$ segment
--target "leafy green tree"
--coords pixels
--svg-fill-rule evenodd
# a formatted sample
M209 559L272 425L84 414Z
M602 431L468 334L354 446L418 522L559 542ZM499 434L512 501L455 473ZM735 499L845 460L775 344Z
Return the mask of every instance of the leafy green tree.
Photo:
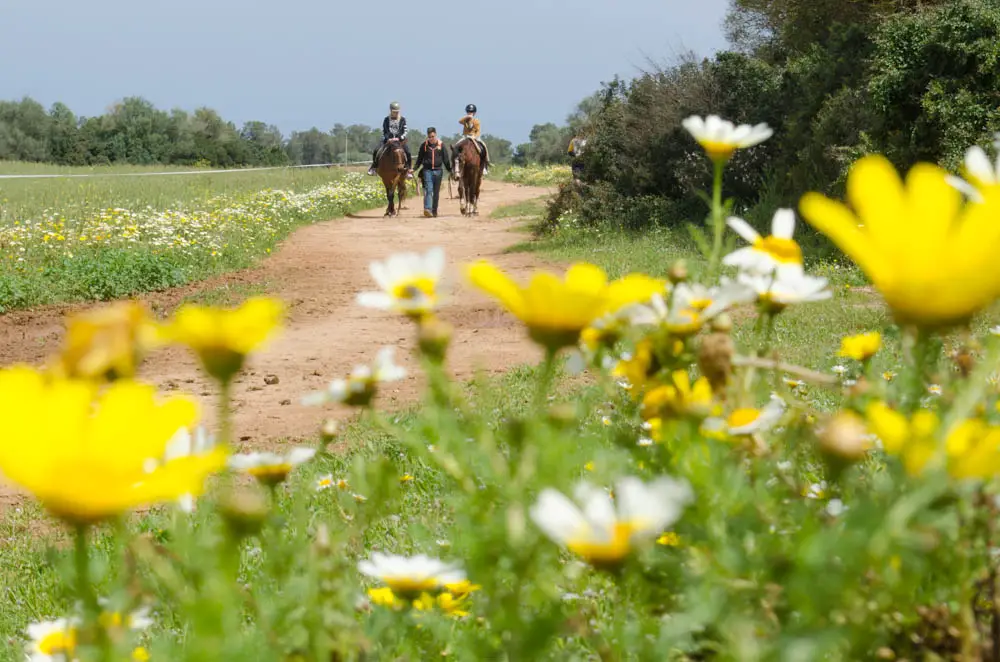
M49 109L49 134L48 138L50 157L53 162L64 165L84 165L87 161L87 150L75 114L64 104L57 102Z

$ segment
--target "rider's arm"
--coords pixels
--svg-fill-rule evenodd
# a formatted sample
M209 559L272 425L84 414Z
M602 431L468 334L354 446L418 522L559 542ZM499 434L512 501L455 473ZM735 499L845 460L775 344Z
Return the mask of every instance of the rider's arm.
M408 130L406 121L405 117L400 117L400 134L399 138L401 141L406 139L408 134Z
M386 117L383 122L382 133L383 131L383 142L387 142L390 137L389 124L389 117Z
M467 122L471 119L471 115L467 114L460 119L459 122L461 125L465 126Z

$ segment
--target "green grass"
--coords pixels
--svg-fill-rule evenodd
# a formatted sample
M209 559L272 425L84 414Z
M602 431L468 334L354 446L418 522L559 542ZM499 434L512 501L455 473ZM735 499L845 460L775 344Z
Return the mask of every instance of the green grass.
M500 206L491 213L492 218L500 219L537 217L544 213L548 198L543 196L536 199Z
M332 169L320 168L168 177L98 177L88 179L0 180L0 245L5 249L0 257L0 311L62 301L114 299L172 287L247 266L271 252L295 227L381 204L385 194L373 179ZM144 170L136 168L111 168L97 172L103 176Z

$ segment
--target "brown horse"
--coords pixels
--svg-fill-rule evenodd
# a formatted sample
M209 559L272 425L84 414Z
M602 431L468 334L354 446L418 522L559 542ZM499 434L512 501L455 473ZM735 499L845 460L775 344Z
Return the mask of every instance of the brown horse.
M458 176L460 205L462 214L466 216L478 216L478 202L482 180L482 158L477 143L471 139L463 142L458 151L455 170Z
M388 142L379 158L377 171L385 187L388 204L385 216L390 217L398 216L399 211L403 209L403 204L407 196L406 157L401 141ZM399 199L399 206L394 205L397 192Z

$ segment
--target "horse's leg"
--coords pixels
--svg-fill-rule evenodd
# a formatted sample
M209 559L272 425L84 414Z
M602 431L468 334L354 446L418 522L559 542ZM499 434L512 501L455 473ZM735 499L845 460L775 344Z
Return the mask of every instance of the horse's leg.
M393 198L394 192L389 183L383 182L386 190L386 196L388 205L386 211L384 215L386 217L391 217L394 211Z
M460 211L463 216L465 216L467 212L467 203L465 187L465 178L464 173L460 174L458 187L460 204Z

